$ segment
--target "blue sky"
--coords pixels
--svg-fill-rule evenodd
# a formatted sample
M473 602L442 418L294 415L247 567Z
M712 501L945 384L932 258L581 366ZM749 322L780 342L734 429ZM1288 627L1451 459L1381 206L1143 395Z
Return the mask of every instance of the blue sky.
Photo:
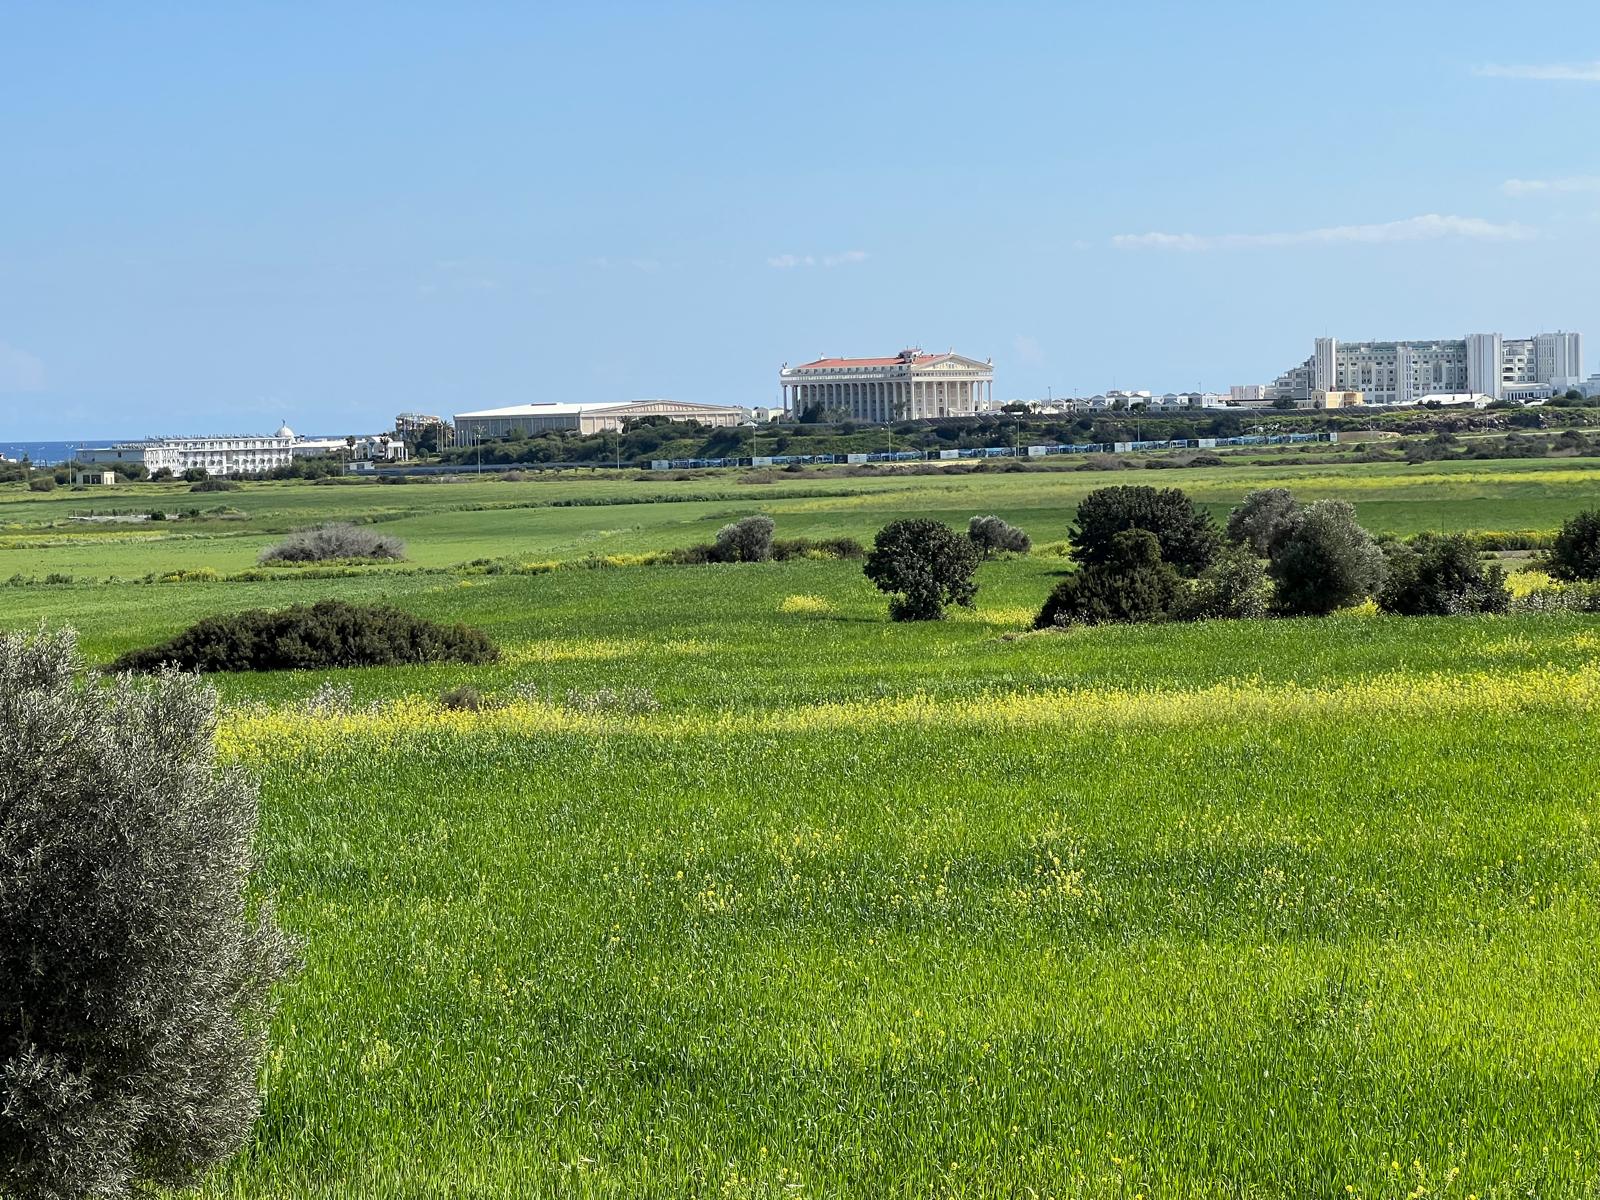
M921 346L995 358L998 397L1261 382L1309 354L1312 337L1439 336L1577 327L1591 336L1589 369L1600 367L1600 5L1560 2L1162 2L1003 4L45 4L0 2L0 441L174 432L377 429L403 408L443 412L543 400L680 399L770 403L780 362Z

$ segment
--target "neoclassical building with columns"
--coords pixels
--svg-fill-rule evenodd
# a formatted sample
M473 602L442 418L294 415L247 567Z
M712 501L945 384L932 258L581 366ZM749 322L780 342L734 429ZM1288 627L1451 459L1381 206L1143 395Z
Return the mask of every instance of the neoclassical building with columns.
M779 373L786 411L797 418L811 409L848 415L851 420L884 423L898 420L966 416L983 410L991 397L993 374L992 360L982 362L953 353L927 354L919 349L907 349L890 358L823 358L793 367L784 364Z

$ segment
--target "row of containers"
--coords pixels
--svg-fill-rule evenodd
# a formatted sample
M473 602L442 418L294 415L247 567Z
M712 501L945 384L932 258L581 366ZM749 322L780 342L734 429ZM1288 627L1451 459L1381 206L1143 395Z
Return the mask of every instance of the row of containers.
M676 470L700 468L846 464L1004 458L1036 458L1063 455L1108 454L1297 444L1338 441L1338 431L1328 432L1082 444L1058 444L947 449L934 452L914 451L892 451L837 454L790 455L662 460L651 460L650 470Z

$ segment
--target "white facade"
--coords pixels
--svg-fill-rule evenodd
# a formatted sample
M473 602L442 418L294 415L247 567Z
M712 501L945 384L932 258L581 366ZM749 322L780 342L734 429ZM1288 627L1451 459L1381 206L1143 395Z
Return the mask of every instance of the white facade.
M992 400L993 360L982 362L953 353L925 354L919 349L908 349L890 358L822 358L792 368L784 363L779 378L786 410L797 416L812 410L842 414L852 420L879 423L977 414Z
M397 462L406 461L409 457L405 442L397 436L383 435L364 435L351 438L297 438L292 447L293 456L302 458L317 457L345 458L350 461L380 461Z
M1575 332L1563 331L1538 335L1535 339L1536 382L1549 383L1560 390L1580 385L1583 375L1581 334Z
M78 451L77 462L103 464L140 463L152 474L166 467L176 475L191 469L199 469L213 475L246 475L261 474L291 462L296 438L286 425L274 436L238 436L150 439Z
M1496 333L1475 334L1455 340L1340 342L1332 338L1317 338L1311 358L1282 375L1267 390L1269 398L1308 402L1316 391L1361 391L1373 405L1412 405L1427 395L1481 394L1492 398L1533 398L1542 388L1570 386L1565 381L1581 377L1581 339L1579 334L1562 332L1523 339L1507 339Z
M574 431L586 434L621 429L626 421L651 416L663 416L674 421L692 421L715 427L737 426L747 419L745 410L735 407L659 399L605 404L571 403L552 403L521 405L455 414L455 445L519 434L526 435L555 430Z

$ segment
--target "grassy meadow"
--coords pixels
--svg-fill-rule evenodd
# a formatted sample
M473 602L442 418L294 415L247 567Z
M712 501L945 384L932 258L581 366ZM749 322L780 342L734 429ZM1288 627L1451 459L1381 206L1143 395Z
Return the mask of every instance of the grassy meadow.
M1355 612L1331 618L1025 633L1066 561L1050 552L984 564L977 608L939 624L893 625L856 562L610 567L509 575L450 569L473 560L564 561L684 545L753 510L774 515L780 536L869 535L891 517L996 512L1047 544L1064 538L1077 499L1112 482L1184 487L1220 514L1254 486L1351 499L1370 529L1550 530L1600 493L1595 460L1143 472L641 481L602 478L403 486L270 484L203 496L154 485L91 497L100 509L229 505L239 515L90 529L68 519L86 497L0 489L0 578L72 574L74 583L0 585L0 625L74 624L93 661L169 636L205 614L337 595L483 627L506 651L502 664L223 676L222 752L262 778L261 872L305 962L281 993L255 1141L202 1189L207 1197L1493 1197L1600 1195L1600 767L1600 618L1565 615L1402 620ZM285 568L256 581L114 582L167 571L244 571L276 534L334 515L376 520L409 543L410 563L327 579ZM441 709L439 692L468 682L497 702L479 712ZM350 702L314 703L325 683L349 685Z

